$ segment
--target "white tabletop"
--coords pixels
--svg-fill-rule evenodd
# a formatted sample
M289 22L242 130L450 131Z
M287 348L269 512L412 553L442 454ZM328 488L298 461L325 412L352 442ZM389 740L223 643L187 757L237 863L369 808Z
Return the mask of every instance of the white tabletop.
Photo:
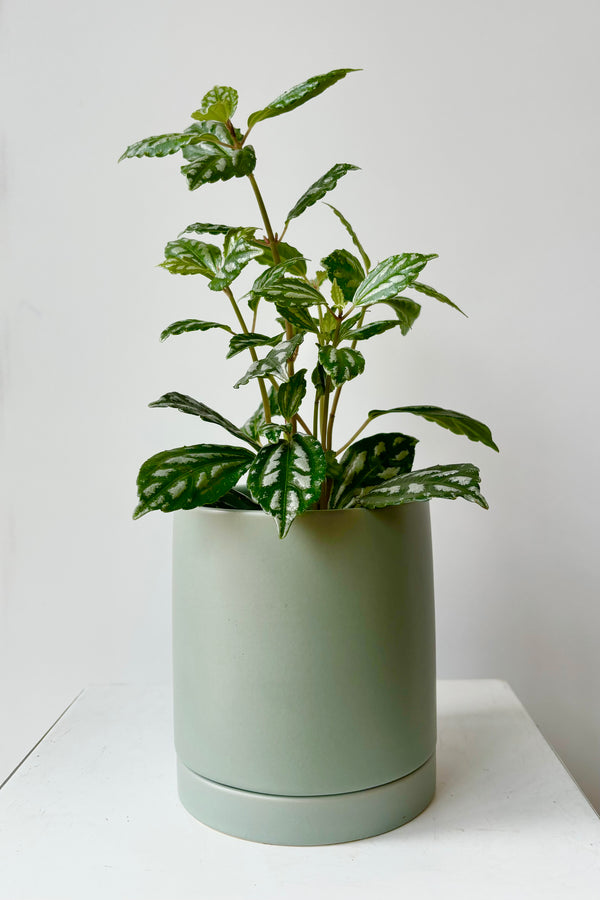
M505 682L488 680L438 682L438 788L434 801L421 816L392 833L341 845L301 848L260 845L222 835L195 821L179 804L176 792L169 689L160 687L103 686L86 689L0 791L0 900L255 900L400 900L497 900L589 900L600 896L600 821Z

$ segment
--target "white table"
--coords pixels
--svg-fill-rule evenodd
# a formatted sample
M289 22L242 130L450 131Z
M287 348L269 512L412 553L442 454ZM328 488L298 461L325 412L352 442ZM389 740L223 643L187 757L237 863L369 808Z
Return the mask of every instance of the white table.
M396 831L367 840L325 847L293 848L254 844L219 834L195 821L179 804L176 793L169 689L119 686L90 687L81 694L0 791L0 900L271 900L454 900L553 900L591 900L600 896L600 821L505 682L489 680L439 682L438 792L423 815Z

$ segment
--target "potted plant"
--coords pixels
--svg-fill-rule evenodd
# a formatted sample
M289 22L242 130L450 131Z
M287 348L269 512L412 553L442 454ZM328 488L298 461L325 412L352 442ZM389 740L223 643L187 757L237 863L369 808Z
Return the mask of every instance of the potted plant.
M162 331L161 340L196 331L214 330L228 334L228 359L246 353L251 361L232 386L257 393L259 405L240 426L205 404L181 392L168 392L149 406L174 408L226 430L234 443L197 443L156 453L140 467L135 519L155 510L174 513L174 702L180 797L198 819L231 834L271 843L314 844L348 840L390 830L418 814L430 801L435 785L435 652L429 503L430 498L464 498L486 508L477 467L466 462L413 469L417 439L400 431L361 436L365 428L384 414L414 415L497 450L488 427L470 416L436 406L410 405L371 410L353 434L337 440L334 422L345 384L364 372L366 342L391 329L406 337L420 315L419 297L460 309L446 296L420 278L435 253L399 252L373 265L353 227L338 209L330 207L356 252L330 245L315 272L301 251L285 240L289 227L357 166L336 163L297 200L276 233L254 174L257 159L249 135L263 121L292 111L356 70L338 69L300 83L248 117L245 132L234 123L239 94L232 88L218 85L206 94L186 130L146 138L127 147L121 158L183 155L182 171L190 190L234 178L248 179L256 199L262 227L194 222L166 246L162 267L175 275L198 275L225 300L220 322L192 318L174 322ZM248 266L260 266L248 291L240 297L237 279Z

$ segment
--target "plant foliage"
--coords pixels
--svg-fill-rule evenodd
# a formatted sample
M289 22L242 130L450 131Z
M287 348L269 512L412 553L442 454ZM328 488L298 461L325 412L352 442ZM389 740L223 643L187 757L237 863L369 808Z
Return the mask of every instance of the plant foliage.
M275 518L280 538L286 536L296 517L311 509L376 508L436 498L462 498L486 508L477 467L467 462L413 469L417 439L401 432L381 433L358 438L367 425L384 414L406 413L497 450L488 426L468 415L434 405L407 405L371 410L355 433L336 447L333 428L343 389L365 370L368 342L387 332L408 336L422 310L420 301L434 300L462 313L454 301L421 279L421 274L437 254L395 250L373 265L353 226L339 209L326 202L343 227L341 235L355 250L330 248L312 274L302 251L282 239L291 224L337 186L342 176L359 168L346 162L333 165L291 206L279 233L273 229L255 174L256 153L247 141L250 131L261 122L295 110L357 70L346 68L315 76L287 90L248 117L245 133L232 122L238 106L238 92L230 86L217 85L204 95L189 127L139 140L127 147L119 159L183 155L181 170L190 191L233 178L247 178L257 203L263 228L195 222L167 243L160 266L171 274L200 276L200 282L223 298L222 322L193 318L175 321L163 330L161 339L214 329L228 332L227 359L249 354L247 369L232 375L233 387L256 390L260 403L240 427L186 393L168 392L149 406L176 409L218 427L243 444L198 444L159 452L144 462L139 472L137 518L153 510L170 511L206 505L226 509L262 509ZM236 284L248 266L251 288L242 294Z

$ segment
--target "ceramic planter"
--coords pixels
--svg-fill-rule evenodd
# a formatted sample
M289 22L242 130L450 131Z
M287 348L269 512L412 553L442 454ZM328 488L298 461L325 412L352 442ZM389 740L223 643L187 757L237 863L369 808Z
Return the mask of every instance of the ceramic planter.
M356 510L310 512L297 519L285 540L279 540L273 520L262 512L197 509L174 514L174 703L179 792L184 806L199 820L223 832L265 843L303 845L348 841L391 830L421 813L434 793L436 731L434 617L429 503L416 503L376 511Z

